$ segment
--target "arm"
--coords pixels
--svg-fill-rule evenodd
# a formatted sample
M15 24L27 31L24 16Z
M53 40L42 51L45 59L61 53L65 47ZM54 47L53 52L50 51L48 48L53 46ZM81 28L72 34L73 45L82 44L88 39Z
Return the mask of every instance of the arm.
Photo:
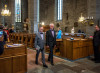
M55 34L54 45L56 45L56 31Z
M43 34L45 44L46 46L46 37L44 32L44 36Z
M38 38L36 33L34 45L36 49L37 46L37 42Z
M4 35L4 41L7 41L7 34L4 32L3 31Z
M100 31L99 33L99 46L100 44Z
M59 38L60 34L60 33L59 31L56 38Z
M50 45L48 44L48 40L49 36L48 35L48 30L46 33L46 46Z

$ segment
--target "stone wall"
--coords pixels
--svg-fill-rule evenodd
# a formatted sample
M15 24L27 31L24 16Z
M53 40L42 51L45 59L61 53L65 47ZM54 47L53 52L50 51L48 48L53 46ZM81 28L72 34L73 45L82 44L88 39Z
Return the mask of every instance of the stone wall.
M28 18L30 19L31 25L31 31L33 34L34 28L33 29L34 26L34 0L28 0Z
M79 23L78 20L78 19L81 15L82 12L84 17L93 16L94 18L95 25L96 24L100 24L100 0L82 0L84 1L80 0L63 0L63 17L62 21L57 21L56 18L57 14L56 9L56 1L58 0L40 0L40 22L36 24L36 25L35 27L35 22L37 18L36 16L37 16L36 12L35 14L37 7L38 6L34 5L35 0L22 0L22 23L21 23L17 25L16 23L16 26L21 26L20 29L22 30L23 23L24 19L28 17L30 19L31 23L31 30L32 34L35 30L34 28L39 24L42 22L46 23L45 24L45 25L49 25L50 23L54 23L55 25L55 29L57 30L56 24L59 23L61 28L62 28L62 31L65 32L71 32L71 30L74 25L74 24L78 24L78 27L75 27L75 32L77 33L79 29L82 29L80 30L84 32L88 35L93 35L94 30L94 26L90 26L89 27L88 22L84 24L83 23ZM7 0L7 2L6 2L8 6L8 8L11 12L12 13L10 17L5 17L5 23L6 21L9 25L10 28L14 23L15 25L15 0ZM2 1L1 3L1 0L0 3L0 13L2 8L3 7L2 4L3 1L4 2L4 0L2 0ZM0 14L0 23L3 23L3 18ZM37 27L36 29L38 29Z
M19 30L22 30L23 28L22 29L23 25L23 20L28 17L28 1L26 0L21 0L22 14L22 22L20 23L15 23L15 0L6 0L6 3L8 7L7 7L10 11L11 12L11 16L7 16L5 17L5 21L8 25L8 27L12 27L13 24L16 28L18 25ZM5 3L4 0L0 1L0 11L1 13L1 11L3 8ZM0 22L1 23L3 23L3 15L2 17L0 13Z
M56 7L55 3L56 5L56 0L47 1L45 0L43 1L41 1L41 6L40 11L41 9L40 16L40 21L44 21L46 23L44 24L49 24L53 22L55 25L55 29L56 27L56 25L58 22L63 29L61 30L65 31L65 27L67 27L67 32L70 32L70 30L74 25L74 23L78 21L78 17L82 14L80 13L83 13L83 16L87 16L87 0L82 1L80 0L63 0L63 20L61 21L57 21L56 18ZM77 30L75 31L77 31L79 27L75 29ZM43 5L43 9L42 7Z
M56 7L55 3L56 5L56 0L52 0L48 1L46 0L42 0L40 6L41 4L40 8L41 6L40 11L40 19L41 23L43 20L45 23L45 25L47 25L51 23L54 23L55 25L55 29L57 28L56 25L58 23L60 24L60 28L61 27L63 32L71 32L71 30L75 23L77 23L78 25L78 27L75 27L75 32L77 33L79 29L89 35L93 35L94 30L94 26L92 26L88 25L88 22L87 22L83 24L84 23L79 23L78 20L78 19L81 15L81 13L82 13L84 17L93 16L94 18L95 25L96 24L98 24L100 17L100 5L99 7L100 3L100 0L82 0L84 1L80 0L63 0L63 17L62 21L56 21Z

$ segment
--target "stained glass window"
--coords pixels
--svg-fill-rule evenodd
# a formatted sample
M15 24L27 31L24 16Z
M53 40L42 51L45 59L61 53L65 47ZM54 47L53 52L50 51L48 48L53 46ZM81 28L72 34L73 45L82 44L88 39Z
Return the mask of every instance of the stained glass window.
M21 22L21 0L15 0L15 22Z
M63 0L57 0L57 20L62 20L62 10L63 4Z
M39 3L40 5L39 1L40 0L37 0L37 22L39 22Z

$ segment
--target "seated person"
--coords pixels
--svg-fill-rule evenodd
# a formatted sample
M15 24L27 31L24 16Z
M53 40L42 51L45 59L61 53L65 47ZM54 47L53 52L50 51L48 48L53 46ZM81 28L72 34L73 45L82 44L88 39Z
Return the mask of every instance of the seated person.
M14 31L14 27L13 27L9 29L9 33L13 33Z
M4 26L0 25L0 56L3 52L4 50L4 46L6 40L7 42L7 34L3 31L3 27Z
M7 27L4 27L3 30L7 35L7 38L9 38L9 31Z
M61 39L62 33L60 26L58 29L57 38L56 36L57 39Z
M79 28L78 33L81 33L81 30Z

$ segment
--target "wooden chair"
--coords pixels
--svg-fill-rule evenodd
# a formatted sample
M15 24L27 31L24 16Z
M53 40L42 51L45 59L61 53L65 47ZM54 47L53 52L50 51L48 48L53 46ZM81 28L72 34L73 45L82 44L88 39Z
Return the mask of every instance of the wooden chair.
M12 36L11 40L10 38L11 42L15 43L16 39L15 41L16 37L16 33L13 33Z
M20 37L19 33L16 33L15 38L15 43L19 43L19 35Z
M27 40L28 44L27 42L28 46L28 47L32 48L33 40L33 35L32 34L28 34L28 42Z
M18 43L24 44L23 43L23 33L20 33L18 37Z
M27 34L23 34L23 41L26 46L28 45L28 35Z

